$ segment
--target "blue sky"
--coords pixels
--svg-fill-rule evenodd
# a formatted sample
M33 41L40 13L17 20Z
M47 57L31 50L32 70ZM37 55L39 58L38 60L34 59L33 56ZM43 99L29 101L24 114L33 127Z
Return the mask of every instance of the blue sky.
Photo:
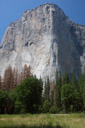
M47 3L54 3L58 5L65 13L70 19L76 23L80 24L85 25L85 0L0 0L0 43L6 29L11 22L15 21L21 17L23 12L27 10L32 9L42 4Z

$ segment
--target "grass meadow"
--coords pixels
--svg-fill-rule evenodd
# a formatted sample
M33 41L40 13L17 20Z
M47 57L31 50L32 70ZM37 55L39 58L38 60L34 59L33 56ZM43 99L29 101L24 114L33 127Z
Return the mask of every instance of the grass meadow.
M0 128L85 128L85 114L32 114L34 115L28 114L25 114L21 115L0 115Z

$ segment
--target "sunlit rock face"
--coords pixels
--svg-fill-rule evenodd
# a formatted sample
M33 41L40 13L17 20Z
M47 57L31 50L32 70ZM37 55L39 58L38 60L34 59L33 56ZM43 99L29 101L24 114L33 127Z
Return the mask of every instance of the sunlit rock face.
M37 76L37 78L43 77L42 78L44 81L48 75L51 81L55 80L55 76L56 70L61 72L63 74L66 72L70 73L69 74L73 73L76 75L77 79L84 70L85 62L85 26L78 25L72 22L63 12L60 8L53 4L44 4L32 10L27 10L29 11L24 12L21 18L15 22L11 23L8 27L4 35L0 48L0 73L2 76L5 69L9 65L18 69L18 72L21 72L23 66L26 64L31 66L31 70L33 74Z

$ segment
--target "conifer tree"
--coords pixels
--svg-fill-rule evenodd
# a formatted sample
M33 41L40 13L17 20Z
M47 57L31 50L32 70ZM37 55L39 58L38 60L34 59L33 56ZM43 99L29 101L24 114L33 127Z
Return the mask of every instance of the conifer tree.
M54 81L51 85L50 91L51 95L50 97L52 105L56 105L56 91Z
M31 68L32 67L28 66L27 71L27 76L26 74L27 78L32 77L33 77L31 72Z
M45 100L50 100L50 86L49 77L48 77L46 82L45 83L45 92L44 90L45 96Z
M18 81L17 84L20 85L22 83L23 79L23 72L21 72L18 77Z
M0 74L0 90L2 87L2 79Z
M26 64L25 64L22 72L23 74L23 79L25 80L27 78L28 68Z
M79 91L79 85L74 74L72 74L72 78L71 83L75 90L76 89L79 93L80 89Z
M2 89L5 90L10 90L12 88L13 84L13 80L12 76L13 78L12 70L11 66L7 66L9 67L5 70L4 74L3 83Z
M82 74L79 81L79 87L82 98L82 99L84 106L84 111L85 109L85 74Z
M22 71L24 81L27 77L28 78L32 76L31 71L31 69L29 65L28 67L25 63L23 70Z
M63 86L65 84L69 84L70 82L69 76L68 73L65 73L63 76L62 82Z
M62 79L61 74L59 75L60 74L56 72L56 103L57 107L61 108L59 107L61 107L61 91Z
M14 89L18 84L18 73L17 69L14 68L13 72L14 76Z
M18 79L18 85L21 84L22 81L30 77L32 77L31 69L29 65L29 68L25 63L23 70L22 68L22 72L19 74Z
M43 81L40 75L40 82L42 89L43 87Z

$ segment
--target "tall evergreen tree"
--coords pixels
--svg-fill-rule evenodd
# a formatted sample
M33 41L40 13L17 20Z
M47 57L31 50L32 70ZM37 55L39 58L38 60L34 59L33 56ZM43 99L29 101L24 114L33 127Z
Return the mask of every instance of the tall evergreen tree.
M23 68L21 73L19 74L18 79L18 85L21 84L22 81L30 77L32 77L31 69L29 65L29 67L25 64Z
M46 82L45 83L45 87L44 94L45 100L50 100L50 86L49 77L48 77Z
M78 92L79 90L79 85L74 74L72 74L72 76L71 83L75 90L76 89Z
M56 105L56 91L54 82L51 83L50 92L50 97L51 103L52 105Z
M17 84L20 85L24 79L23 78L23 72L22 72L18 75L18 79Z
M40 75L40 82L42 89L43 87L43 81Z
M5 90L10 90L12 88L13 84L13 77L12 79L13 76L12 71L12 67L9 65L7 69L5 70L4 75L2 89Z
M56 73L56 104L59 109L61 106L61 90L62 80L61 73L58 77L58 73Z
M23 77L24 81L26 78L28 78L32 76L31 71L31 67L26 65L25 63L23 70L22 69Z
M85 74L82 74L79 81L79 85L80 91L82 98L84 106L84 111L85 109Z
M65 73L63 76L62 82L63 86L65 84L69 84L70 82L69 76L68 73Z
M14 68L13 70L14 78L14 87L12 88L15 88L18 84L18 73L17 69Z
M0 74L0 90L2 87L2 79Z

